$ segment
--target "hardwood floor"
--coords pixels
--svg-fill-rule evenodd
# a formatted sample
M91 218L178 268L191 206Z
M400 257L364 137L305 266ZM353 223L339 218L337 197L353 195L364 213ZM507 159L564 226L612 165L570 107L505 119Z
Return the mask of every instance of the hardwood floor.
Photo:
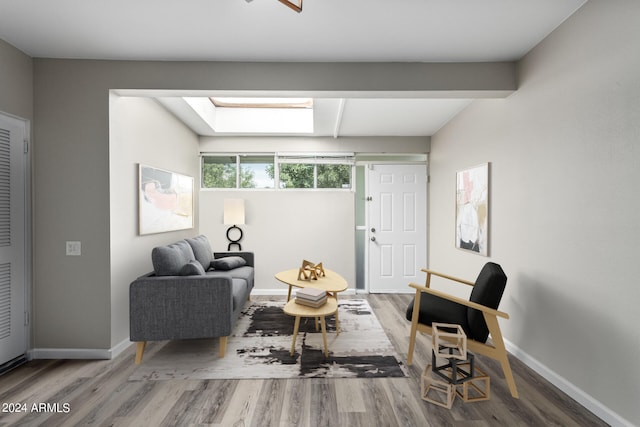
M491 397L488 401L465 403L457 398L450 410L424 401L420 398L420 378L422 370L430 358L430 341L428 336L419 336L409 378L369 379L208 380L128 381L134 370L135 345L112 361L38 360L32 361L0 377L0 426L70 426L85 425L108 426L348 426L564 426L602 426L606 424L514 358L510 359L521 398L512 400L498 363L476 355L476 363L491 376ZM403 317L410 295L371 295L358 297L368 299L390 339L406 363L410 323ZM150 357L165 343L149 343L144 358Z

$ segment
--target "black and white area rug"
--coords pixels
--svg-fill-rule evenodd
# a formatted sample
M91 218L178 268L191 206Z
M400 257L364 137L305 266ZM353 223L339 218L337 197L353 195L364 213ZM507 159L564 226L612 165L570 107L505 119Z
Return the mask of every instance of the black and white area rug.
M170 341L155 353L143 359L142 363L131 376L129 380L208 379L318 378L407 377L407 371L366 300L354 299L341 299L339 303L340 334L336 334L335 317L331 316L326 319L329 357L324 356L321 331L316 331L314 318L301 318L294 356L290 356L294 319L282 311L285 302L253 301L248 304L238 320L233 333L228 339L226 354L222 359L218 357L218 339L209 339Z

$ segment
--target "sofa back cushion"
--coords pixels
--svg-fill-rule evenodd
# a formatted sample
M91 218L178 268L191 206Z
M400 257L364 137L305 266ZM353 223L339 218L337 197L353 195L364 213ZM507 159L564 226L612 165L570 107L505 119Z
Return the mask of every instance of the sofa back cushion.
M199 236L192 238L185 239L191 247L195 256L195 259L200 262L205 271L209 269L214 258L212 250L209 242L207 237L203 235L199 235Z
M152 251L152 260L154 271L157 276L176 276L180 275L182 269L186 264L195 259L195 256L191 247L186 241L183 240L166 246L155 247Z

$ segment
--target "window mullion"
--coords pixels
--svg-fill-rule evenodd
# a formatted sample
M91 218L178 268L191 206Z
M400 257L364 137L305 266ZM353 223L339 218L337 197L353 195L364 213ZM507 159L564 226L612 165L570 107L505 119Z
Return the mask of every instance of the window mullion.
M242 188L241 187L241 174L240 167L241 169L240 161L240 157L237 153L236 155L236 189Z
M318 166L317 164L314 164L313 185L313 188L316 189L317 187L317 180L318 176L317 172Z

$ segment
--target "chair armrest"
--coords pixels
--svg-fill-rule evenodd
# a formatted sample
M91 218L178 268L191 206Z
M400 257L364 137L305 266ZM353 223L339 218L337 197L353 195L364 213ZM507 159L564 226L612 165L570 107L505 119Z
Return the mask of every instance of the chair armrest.
M418 291L428 293L441 298L475 309L487 314L504 318L509 320L509 316L507 313L496 310L489 307L466 300L437 290L413 283L411 283L408 285Z
M470 281L452 276L438 272L435 271L430 269L421 269L421 271L425 272L429 277L429 275L433 275L437 276L464 284L469 285L474 287L475 283Z
M130 337L132 341L145 341L198 338L225 336L230 334L232 325L233 302L232 295L232 281L231 277L215 276L157 276L150 274L136 279L130 286Z
M247 266L255 267L254 262L254 253L252 252L215 252L214 254L214 258L216 259L224 257L233 256L239 256L246 260Z

